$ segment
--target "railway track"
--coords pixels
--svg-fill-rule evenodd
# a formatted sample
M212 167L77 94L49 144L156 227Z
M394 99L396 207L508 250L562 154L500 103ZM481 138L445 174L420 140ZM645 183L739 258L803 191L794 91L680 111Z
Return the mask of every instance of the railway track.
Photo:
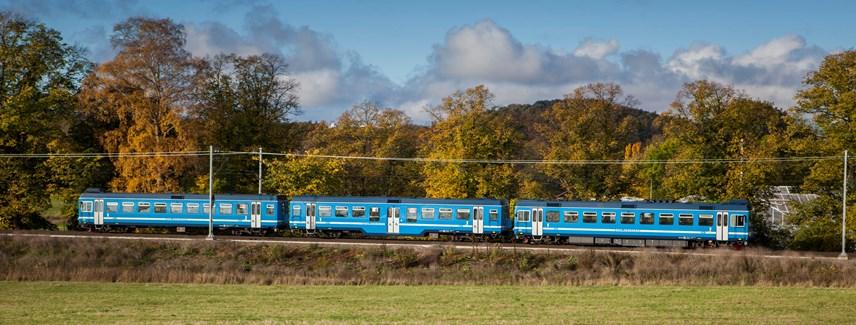
M334 247L383 247L420 249L441 248L450 248L459 250L488 249L518 250L545 253L566 254L595 251L605 253L636 254L656 254L716 257L717 256L749 256L772 259L838 260L834 253L812 252L774 251L752 248L737 251L729 248L667 249L590 246L527 244L510 243L460 242L413 240L395 240L360 238L335 239L303 237L257 237L222 235L215 238L216 242L229 242L243 244L315 245ZM73 231L0 231L0 237L13 237L50 238L74 240L79 239L137 240L146 241L206 241L206 237L176 234L135 234L97 233ZM853 261L839 260L845 262Z

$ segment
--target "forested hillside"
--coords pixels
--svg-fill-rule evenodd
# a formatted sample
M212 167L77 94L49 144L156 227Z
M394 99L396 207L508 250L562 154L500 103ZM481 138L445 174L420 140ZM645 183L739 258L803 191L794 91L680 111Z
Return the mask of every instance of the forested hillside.
M564 98L498 107L490 88L475 84L437 99L438 105L424 108L433 117L429 125L417 124L401 110L378 103L358 100L344 113L319 122L300 121L299 85L289 74L289 62L275 55L240 56L228 53L213 57L194 57L185 49L185 28L169 19L131 18L115 26L111 40L117 54L110 60L96 64L85 59L85 50L66 44L58 31L10 13L0 13L0 153L0 162L0 228L51 228L41 214L55 202L71 203L84 188L97 187L112 191L153 192L208 192L208 145L222 151L264 151L270 153L300 153L302 157L264 157L264 191L284 194L373 195L467 198L473 197L608 200L627 196L671 200L690 196L709 201L748 199L757 213L764 212L771 186L787 185L820 195L820 199L798 207L791 217L793 228L773 229L761 218L754 218L757 239L772 246L830 250L839 249L842 205L842 153L856 149L856 50L829 54L817 71L807 75L794 107L775 107L772 103L752 97L731 86L702 79L684 84L670 107L659 108L660 114L642 110L638 102L614 83L595 83L568 90ZM252 155L230 155L214 159L215 192L256 193L258 160ZM543 164L449 163L443 159L529 160L562 162ZM433 162L318 158L312 155L375 157L430 158ZM100 156L37 156L50 153L108 153ZM849 243L856 241L856 222L850 222ZM74 217L74 204L66 204L65 216ZM856 205L849 204L849 215L856 215Z

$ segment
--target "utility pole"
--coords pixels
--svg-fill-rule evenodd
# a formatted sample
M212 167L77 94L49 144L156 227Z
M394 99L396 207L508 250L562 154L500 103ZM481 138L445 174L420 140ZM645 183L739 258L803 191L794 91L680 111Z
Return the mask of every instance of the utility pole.
M846 224L847 202L847 176L848 152L849 151L845 150L844 155L844 167L843 178L842 213L842 241L841 252L838 258L841 259L848 259L848 256L846 252Z
M214 209L213 200L213 145L209 145L209 205L209 230L207 240L214 240L213 227L213 213Z
M262 193L262 149L260 146L259 150L259 154L258 177L258 194L261 195Z

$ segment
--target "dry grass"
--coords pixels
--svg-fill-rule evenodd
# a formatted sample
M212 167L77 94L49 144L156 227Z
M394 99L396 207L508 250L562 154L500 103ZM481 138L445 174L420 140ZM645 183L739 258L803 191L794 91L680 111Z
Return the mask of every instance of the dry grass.
M549 254L495 249L457 250L441 246L420 250L405 248L335 248L314 246L193 241L189 242L159 242L98 239L64 239L0 237L0 280L195 283L231 284L236 283L269 284L407 284L582 285L734 285L856 287L856 264L847 261L796 259L768 259L736 253L710 256L669 255L648 253L631 254L590 251L567 254Z

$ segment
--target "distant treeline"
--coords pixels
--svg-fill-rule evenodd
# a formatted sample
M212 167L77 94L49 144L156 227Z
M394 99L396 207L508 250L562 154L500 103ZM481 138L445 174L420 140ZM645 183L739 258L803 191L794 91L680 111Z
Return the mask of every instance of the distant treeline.
M796 105L785 109L752 97L731 86L705 80L686 83L663 114L641 111L636 101L615 84L594 83L571 90L564 98L525 105L494 106L491 91L480 84L451 94L426 110L433 116L430 126L415 125L403 111L370 102L358 102L332 124L294 121L300 113L297 82L288 74L288 62L276 55L194 57L185 50L185 28L169 19L131 18L115 26L111 40L117 56L97 65L85 59L84 50L64 43L59 31L9 13L0 13L0 154L103 152L113 153L201 151L212 145L219 150L282 152L353 156L465 159L595 160L623 162L619 164L532 164L436 163L308 158L265 159L264 190L281 194L382 195L463 198L471 197L605 200L628 196L669 200L692 196L700 200L750 199L757 215L766 211L771 185L787 185L821 195L819 200L797 206L788 223L794 226L775 230L762 218L753 218L754 239L773 247L832 250L840 249L842 160L769 161L763 158L840 156L845 149L856 150L856 51L843 51L827 56L817 71L806 76L803 89L794 94ZM52 227L40 214L55 201L74 202L75 196L89 186L126 192L208 192L208 157L160 156L111 158L0 158L0 228ZM216 159L214 191L255 193L257 161L246 155ZM856 241L856 222L849 223L850 235ZM65 213L73 217L74 205L69 203ZM850 215L856 216L856 206L849 205ZM672 163L633 163L645 161L667 161ZM708 163L676 163L704 160Z

